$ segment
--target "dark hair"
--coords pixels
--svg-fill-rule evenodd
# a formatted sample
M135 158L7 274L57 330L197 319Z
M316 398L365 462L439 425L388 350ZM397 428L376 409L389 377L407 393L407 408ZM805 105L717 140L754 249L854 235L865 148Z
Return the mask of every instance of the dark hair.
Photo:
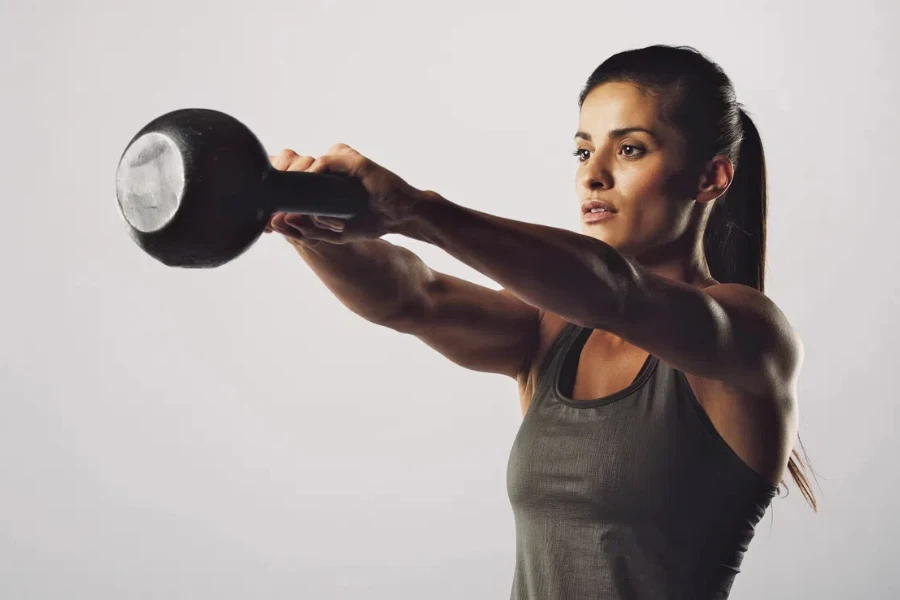
M682 135L686 143L688 169L697 170L716 155L728 156L736 169L733 180L727 191L715 201L704 230L703 246L711 276L721 283L740 283L764 292L766 257L766 231L767 189L765 159L759 132L748 114L736 99L732 83L721 67L693 48L685 46L656 45L622 52L609 57L592 73L579 97L580 108L588 94L599 85L610 82L633 83L641 92L659 99L663 115ZM817 513L817 502L804 472L806 466L795 448L788 464L789 471L809 503Z

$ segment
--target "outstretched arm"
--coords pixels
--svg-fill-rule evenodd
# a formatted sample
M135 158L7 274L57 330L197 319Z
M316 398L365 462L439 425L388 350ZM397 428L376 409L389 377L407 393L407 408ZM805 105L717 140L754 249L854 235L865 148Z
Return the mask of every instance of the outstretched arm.
M433 192L417 190L397 176L345 145L338 144L311 166L310 172L336 171L358 178L369 192L369 208L376 217L373 227L357 229L354 235L377 237L386 233L396 233L433 244L493 280L528 305L586 327L606 330L645 350L682 371L724 382L747 393L783 397L792 394L804 347L783 314L764 294L748 286L726 283L701 289L651 272L600 240L565 230L507 219L462 207Z
M747 286L725 283L701 289L650 272L600 240L565 230L502 218L459 206L432 192L424 192L418 201L410 203L406 218L396 224L393 232L433 244L492 279L529 304L583 326L607 330L686 372L725 382L750 393L783 395L792 386L803 355L802 344L783 314L765 295Z
M417 337L455 363L473 370L507 375L526 385L531 362L539 340L541 312L505 291L498 291L433 270L410 250L367 235L350 242L337 230L342 228L328 221L298 214L276 213L266 230L281 232L327 288L349 309L369 321ZM281 170L307 171L314 160L287 150L271 158L274 167Z

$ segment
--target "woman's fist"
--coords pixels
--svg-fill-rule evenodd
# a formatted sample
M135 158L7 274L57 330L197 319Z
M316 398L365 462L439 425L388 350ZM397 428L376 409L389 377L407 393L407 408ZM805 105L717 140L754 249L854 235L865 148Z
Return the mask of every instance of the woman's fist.
M293 213L275 212L270 219L265 229L266 234L275 231L280 233L292 241L296 241L308 246L312 246L329 239L318 233L340 233L344 228L343 220L335 218L305 215ZM282 171L308 171L315 161L314 157L298 155L294 150L287 149L274 156L269 156L273 168Z

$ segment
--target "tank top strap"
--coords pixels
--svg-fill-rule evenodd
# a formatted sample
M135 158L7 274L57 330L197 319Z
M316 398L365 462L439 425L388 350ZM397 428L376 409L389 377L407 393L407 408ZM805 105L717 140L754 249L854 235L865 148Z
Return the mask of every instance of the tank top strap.
M553 386L559 375L566 355L580 335L591 330L572 323L566 323L549 348L543 360L537 375L535 390L532 400L535 404L550 392L550 387Z

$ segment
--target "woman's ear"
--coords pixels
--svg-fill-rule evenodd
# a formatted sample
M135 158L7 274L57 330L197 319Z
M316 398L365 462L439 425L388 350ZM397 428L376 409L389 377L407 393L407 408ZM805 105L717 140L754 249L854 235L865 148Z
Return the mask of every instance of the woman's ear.
M726 192L734 177L734 167L732 161L726 156L722 155L718 155L706 163L699 179L698 188L696 192L695 200L702 203L709 202L716 199Z

